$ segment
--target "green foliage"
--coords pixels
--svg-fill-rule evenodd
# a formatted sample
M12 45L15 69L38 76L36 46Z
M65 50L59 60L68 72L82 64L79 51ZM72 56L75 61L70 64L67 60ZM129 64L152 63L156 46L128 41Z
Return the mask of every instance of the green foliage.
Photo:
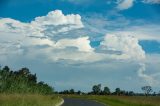
M103 94L105 94L109 95L110 93L110 89L106 86L105 88L104 86Z
M18 71L14 71L10 70L11 69L7 66L6 66L2 69L0 69L0 93L29 93L46 94L51 94L53 92L53 88L43 82L37 82L37 79L36 74L31 74L28 68L23 68Z
M61 94L80 94L81 92L82 91L75 92L75 90L73 89L69 89L71 90L65 90L58 93Z
M120 95L121 91L120 88L116 88L115 91L116 94L119 95Z
M97 84L99 85L94 85L92 88L93 93L96 94L100 94L101 92L101 84Z

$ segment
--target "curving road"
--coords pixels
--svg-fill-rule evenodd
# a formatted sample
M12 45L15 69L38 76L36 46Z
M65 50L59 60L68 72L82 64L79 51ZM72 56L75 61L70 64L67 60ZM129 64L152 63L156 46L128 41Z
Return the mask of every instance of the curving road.
M78 99L72 98L64 98L64 104L61 106L106 106L104 105L91 100Z

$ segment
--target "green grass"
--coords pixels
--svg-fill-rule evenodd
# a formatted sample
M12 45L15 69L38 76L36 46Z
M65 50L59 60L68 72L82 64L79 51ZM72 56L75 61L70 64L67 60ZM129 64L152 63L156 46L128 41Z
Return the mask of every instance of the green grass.
M86 95L82 96L72 95L68 95L70 96L66 96L64 97L78 98L89 99L94 100L98 102L102 103L108 106L160 106L160 97L152 97L136 96L102 96L88 95L90 96Z
M47 96L35 94L34 95L30 94L23 94L25 95L19 94L0 94L0 106L56 106L56 104L60 103L62 100L63 99L57 96Z

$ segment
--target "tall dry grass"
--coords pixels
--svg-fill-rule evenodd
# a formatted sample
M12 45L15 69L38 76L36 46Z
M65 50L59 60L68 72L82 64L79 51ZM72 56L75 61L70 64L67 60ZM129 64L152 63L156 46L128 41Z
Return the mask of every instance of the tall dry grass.
M34 94L35 95L29 94L23 94L25 95L21 94L0 94L0 106L56 106L57 103L58 105L59 101L60 103L62 99L60 97L56 96L49 96Z

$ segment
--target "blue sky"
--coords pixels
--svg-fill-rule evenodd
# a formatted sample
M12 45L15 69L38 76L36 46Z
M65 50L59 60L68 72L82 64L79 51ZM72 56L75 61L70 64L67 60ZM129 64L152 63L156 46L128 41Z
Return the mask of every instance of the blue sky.
M141 86L148 85L152 85L155 91L160 90L159 81L160 83L160 30L160 0L33 0L0 0L0 45L1 49L0 64L4 65L8 65L14 69L17 69L21 67L27 67L31 69L33 73L37 73L39 80L42 80L54 86L56 90L61 90L73 88L77 90L90 91L93 84L101 83L105 86L109 86L113 90L117 87L128 90L133 90L139 92L141 91Z

